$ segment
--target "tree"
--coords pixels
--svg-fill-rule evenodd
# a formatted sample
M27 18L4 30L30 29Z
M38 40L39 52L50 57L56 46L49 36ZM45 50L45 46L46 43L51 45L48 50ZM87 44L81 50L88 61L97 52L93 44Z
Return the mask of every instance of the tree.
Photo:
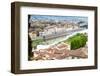
M69 38L69 39L63 42L67 43L65 42L70 43L71 46L71 50L73 50L77 49L81 47L84 47L86 44L87 40L87 36L86 35L81 33L82 34L79 33L75 35Z

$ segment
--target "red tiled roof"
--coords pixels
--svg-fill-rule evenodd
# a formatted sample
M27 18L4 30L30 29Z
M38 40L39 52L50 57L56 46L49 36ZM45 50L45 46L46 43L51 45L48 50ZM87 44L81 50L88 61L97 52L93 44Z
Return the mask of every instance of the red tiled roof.
M59 46L55 46L45 49L41 49L38 51L34 51L34 54L38 54L37 55L36 59L40 60L43 59L41 60L48 59L46 60L59 59L63 59L70 56L74 57L87 58L88 54L87 56L87 48L82 48L75 50L69 50L65 47L67 47L67 45L60 44ZM58 48L59 47L61 48Z

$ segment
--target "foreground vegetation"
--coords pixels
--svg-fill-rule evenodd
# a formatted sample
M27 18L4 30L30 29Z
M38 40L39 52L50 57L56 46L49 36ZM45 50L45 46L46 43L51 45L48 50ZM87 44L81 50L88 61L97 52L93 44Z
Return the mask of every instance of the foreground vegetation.
M71 50L74 50L85 46L87 41L87 37L86 34L80 33L77 34L64 41L64 43L69 43L71 47Z
M41 38L36 38L38 39L32 40L32 46L35 50L37 46L37 45L41 44L45 41Z

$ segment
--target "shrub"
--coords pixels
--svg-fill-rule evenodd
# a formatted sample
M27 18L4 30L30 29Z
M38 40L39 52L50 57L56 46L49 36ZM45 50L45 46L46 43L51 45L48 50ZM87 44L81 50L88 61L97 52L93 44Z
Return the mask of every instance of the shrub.
M81 33L82 34L79 33L75 35L69 38L69 39L63 42L67 43L66 42L70 43L71 47L71 50L77 49L81 47L84 47L86 45L87 37L87 36Z
M39 39L33 40L32 41L32 46L35 50L37 46L37 45L41 44L44 40L40 38Z

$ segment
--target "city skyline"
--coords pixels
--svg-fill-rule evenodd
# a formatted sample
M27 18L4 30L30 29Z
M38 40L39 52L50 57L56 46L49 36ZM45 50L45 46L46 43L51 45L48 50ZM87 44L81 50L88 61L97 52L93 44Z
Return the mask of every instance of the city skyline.
M49 15L30 15L30 20L42 20L51 21L49 20L54 21L70 21L74 22L83 21L87 23L88 23L88 17L84 16L63 16Z

